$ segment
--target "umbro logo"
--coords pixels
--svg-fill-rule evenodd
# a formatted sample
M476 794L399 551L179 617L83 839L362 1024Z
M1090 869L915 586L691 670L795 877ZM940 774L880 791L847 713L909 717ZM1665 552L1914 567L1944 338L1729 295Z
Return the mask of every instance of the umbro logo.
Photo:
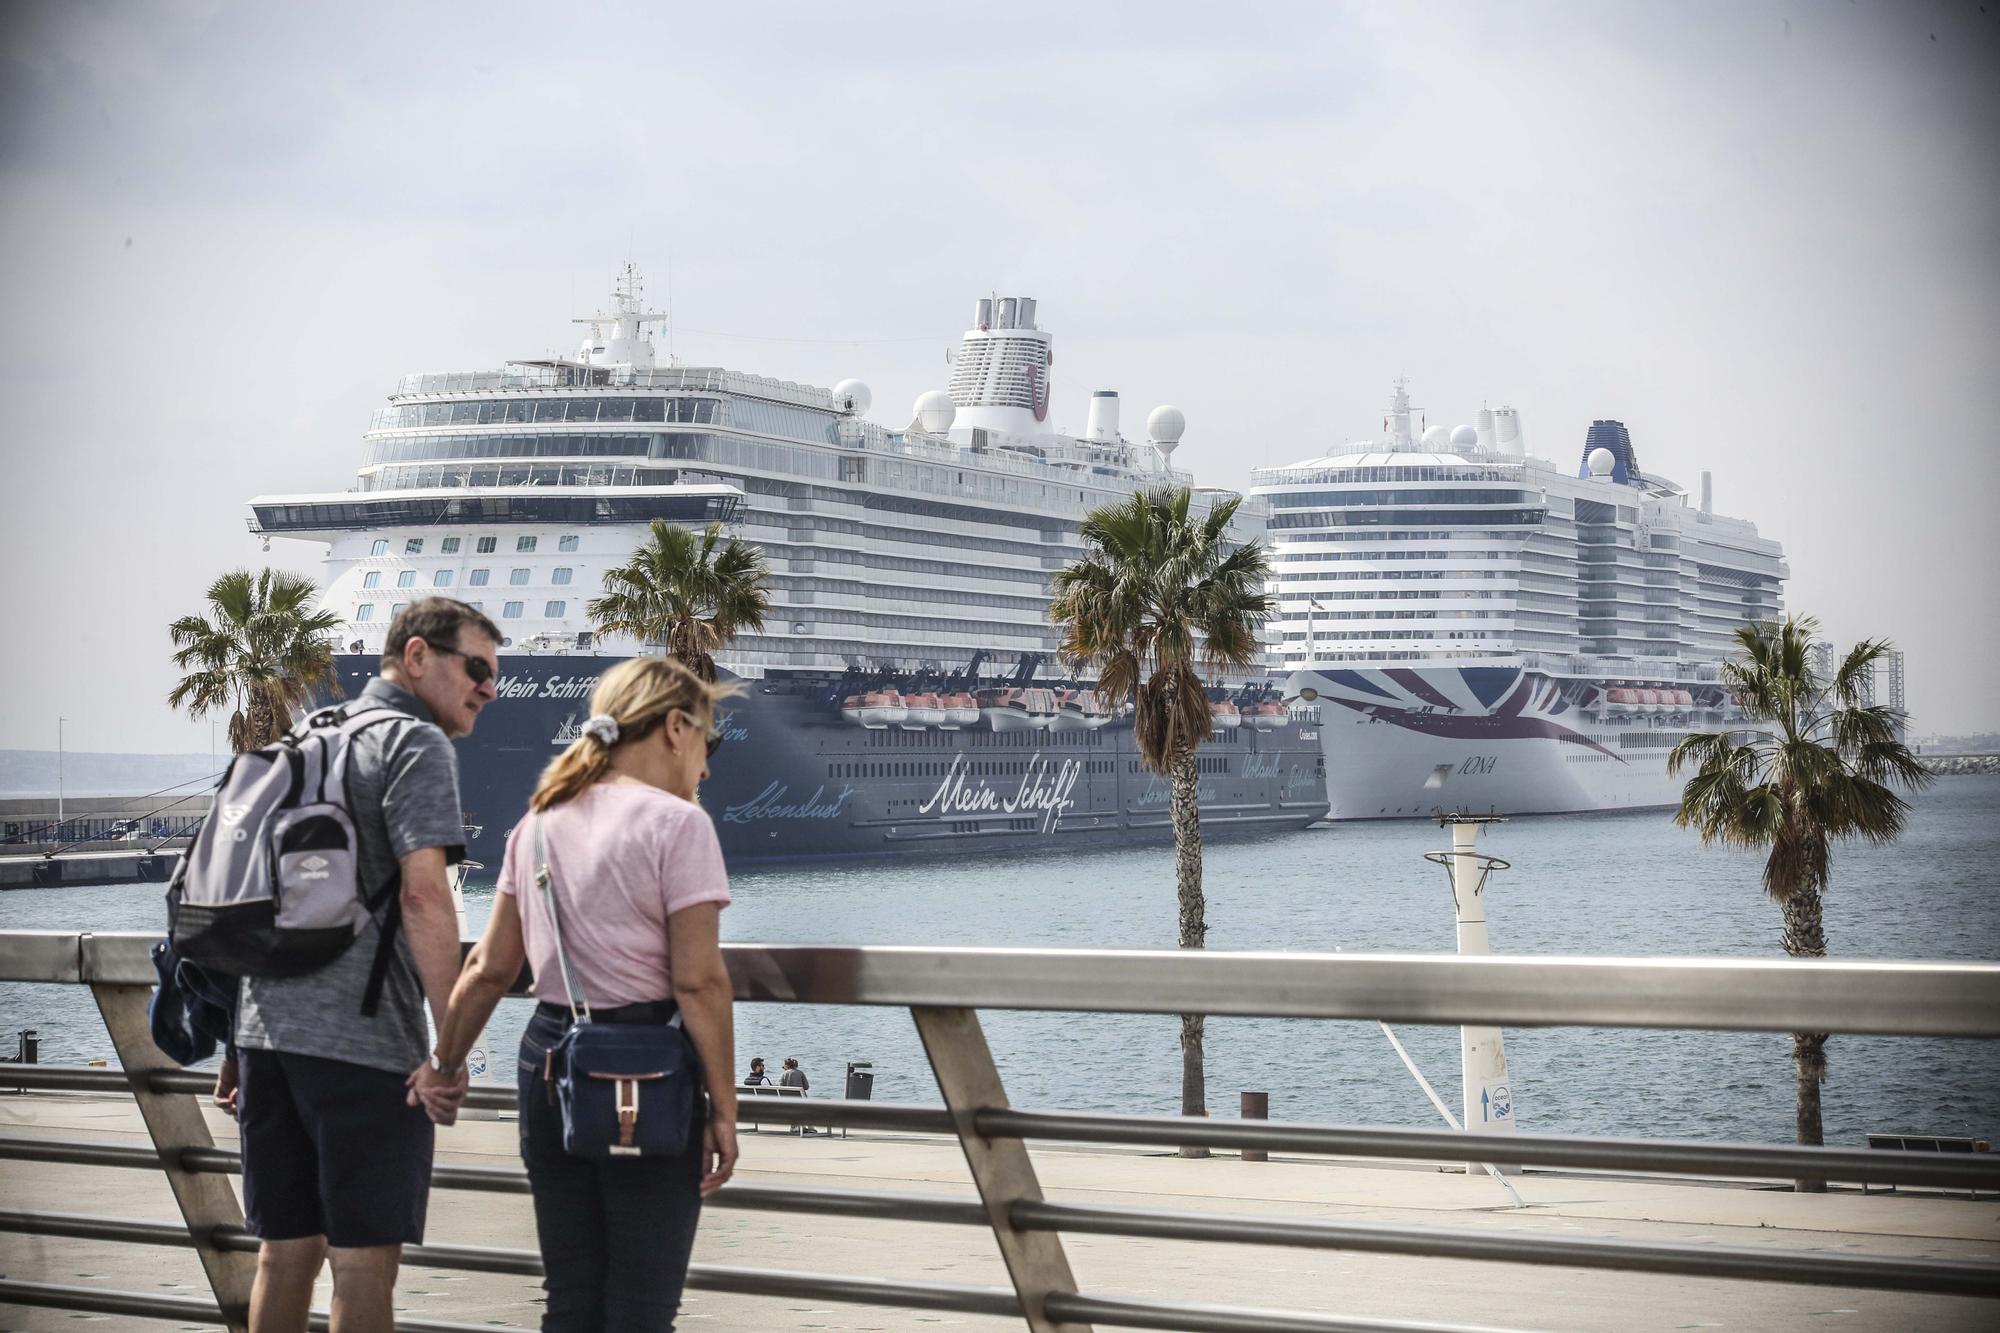
M220 815L222 823L226 826L233 826L239 823L248 815L250 808L247 804L228 804L221 808Z
M305 859L301 864L305 870L313 872L324 871L330 863L324 858L319 856L312 856Z

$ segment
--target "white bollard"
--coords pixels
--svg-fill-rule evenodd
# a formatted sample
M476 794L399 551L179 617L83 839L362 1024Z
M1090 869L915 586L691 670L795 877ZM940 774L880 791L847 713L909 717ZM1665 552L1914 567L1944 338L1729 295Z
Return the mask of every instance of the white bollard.
M1498 1027L1461 1027L1462 1095L1462 1122L1468 1134L1511 1134L1516 1132L1514 1103L1502 1035ZM1457 930L1457 951L1462 956L1490 954L1483 890L1482 858L1476 853L1480 820L1452 821L1453 849L1451 872ZM1502 1173L1519 1173L1519 1165L1493 1162ZM1467 1162L1468 1175L1480 1173L1480 1164Z

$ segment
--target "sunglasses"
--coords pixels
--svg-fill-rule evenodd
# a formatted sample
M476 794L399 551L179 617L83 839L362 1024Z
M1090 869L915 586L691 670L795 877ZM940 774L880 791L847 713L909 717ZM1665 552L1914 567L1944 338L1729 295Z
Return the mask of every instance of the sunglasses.
M711 758L715 755L724 739L718 730L710 730L706 737L706 757ZM695 718L684 710L675 710L681 712L683 716L688 718L691 725L697 725Z
M484 658L464 652L453 647L448 647L427 639L424 641L436 652L458 657L463 661L465 674L475 686L483 684L492 679L495 673L494 667Z

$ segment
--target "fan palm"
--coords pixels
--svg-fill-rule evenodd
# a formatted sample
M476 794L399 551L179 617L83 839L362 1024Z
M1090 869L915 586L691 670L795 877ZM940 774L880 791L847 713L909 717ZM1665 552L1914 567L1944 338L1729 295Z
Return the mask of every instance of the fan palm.
M720 523L710 523L700 534L655 518L648 536L625 564L605 572L603 594L589 601L586 610L600 634L624 633L644 642L656 642L706 680L717 678L712 655L743 632L761 630L770 604L765 585L769 572L760 549L732 537L723 541Z
M1110 706L1133 702L1137 752L1147 768L1168 778L1175 843L1180 947L1202 949L1206 935L1196 751L1213 729L1202 672L1253 668L1260 656L1259 631L1274 603L1263 587L1268 567L1261 542L1232 546L1225 533L1241 500L1221 500L1202 517L1192 514L1192 492L1186 487L1135 493L1129 500L1090 511L1080 526L1086 555L1054 575L1050 616L1062 629L1061 657L1074 669L1096 673L1098 697ZM1204 1115L1203 1016L1181 1016L1183 1115ZM1183 1156L1206 1156L1206 1149L1183 1147Z
M1892 649L1884 639L1855 644L1828 679L1813 667L1816 620L1796 617L1738 630L1743 657L1722 664L1722 679L1757 729L1687 735L1668 756L1670 775L1692 767L1676 817L1678 824L1698 830L1704 842L1768 850L1762 886L1782 910L1784 949L1794 958L1821 958L1827 953L1822 899L1831 877L1831 845L1837 841L1892 842L1904 826L1910 805L1894 788L1920 789L1932 780L1900 737L1903 714L1868 702L1875 663ZM1797 1081L1796 1138L1801 1145L1823 1143L1820 1086L1826 1076L1826 1033L1797 1033L1793 1037ZM1799 1181L1799 1191L1822 1191L1825 1182Z
M319 589L305 576L268 569L258 572L235 570L219 576L207 591L208 615L188 614L169 625L175 667L187 673L169 693L166 701L197 719L227 711L230 748L234 754L256 749L283 735L294 709L304 706L318 689L335 690L333 636L343 623L336 613L311 607Z

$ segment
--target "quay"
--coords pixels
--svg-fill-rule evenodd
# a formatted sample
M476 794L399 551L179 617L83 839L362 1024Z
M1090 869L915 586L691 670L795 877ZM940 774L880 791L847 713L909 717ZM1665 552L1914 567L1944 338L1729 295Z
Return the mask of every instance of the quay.
M1518 1235L1952 1259L2000 1266L2000 1205L1939 1192L1795 1194L1767 1186L1598 1174L1533 1172L1509 1178L1528 1206L1515 1210L1497 1184L1419 1163L1286 1157L1250 1164L1230 1155L1197 1162L1135 1149L1036 1147L1033 1165L1050 1199L1075 1204L1352 1223L1422 1231L1466 1231L1498 1239ZM1992 1327L1993 1300L1419 1257L1084 1235L1066 1241L1079 1282L1094 1290L1168 1300L1509 1328L1648 1333L1702 1325L1771 1331L1922 1327L1934 1333ZM694 1262L890 1279L911 1276L984 1287L1005 1286L1007 1272L984 1229L731 1208L726 1192L704 1212ZM956 1141L946 1136L746 1133L738 1183L771 1188L855 1190L978 1201ZM0 1269L9 1279L193 1295L206 1292L201 1267L191 1251L43 1237L0 1232ZM160 1174L0 1161L7 1209L114 1215L178 1224L173 1198ZM940 1326L937 1312L695 1289L683 1305L686 1327L725 1330L921 1330ZM533 1328L540 1315L534 1278L411 1267L399 1285L399 1317ZM132 1104L71 1094L0 1098L10 1137L146 1146L146 1130ZM536 1242L525 1198L503 1202L439 1190L431 1204L432 1238L531 1251ZM515 1166L516 1127L505 1121L465 1121L439 1134L440 1165ZM74 1328L69 1312L8 1308L0 1324L25 1333ZM951 1318L951 1328L1018 1331L1019 1319L971 1315ZM212 1108L205 1116L219 1147L233 1147L234 1123Z
M933 1324L1052 1333L1143 1327L1201 1333L1464 1333L1468 1330L1804 1329L1847 1318L1857 1327L1987 1328L2000 1308L2000 1162L1992 1156L1424 1130L1093 1113L1011 1106L979 1019L990 1008L1534 1026L1574 1025L2000 1038L2000 964L746 945L724 946L739 1003L871 1004L907 1009L923 1041L941 1105L744 1098L742 1116L759 1124L738 1178L709 1205L689 1281L688 1327L894 1329ZM123 1068L0 1065L0 1146L0 1296L9 1328L55 1329L81 1312L170 1321L173 1328L241 1326L254 1264L234 1182L233 1124L202 1104L208 1078L172 1067L149 1041L147 935L0 931L0 982L89 986ZM512 1124L487 1119L441 1134L426 1245L407 1250L399 1328L422 1333L533 1326L539 1269ZM1518 1164L1505 1181L1443 1169L1469 1160ZM468 1104L506 1115L513 1091L485 1087ZM1792 1180L1830 1181L1830 1194L1791 1194ZM769 1131L799 1123L828 1127L810 1138Z

